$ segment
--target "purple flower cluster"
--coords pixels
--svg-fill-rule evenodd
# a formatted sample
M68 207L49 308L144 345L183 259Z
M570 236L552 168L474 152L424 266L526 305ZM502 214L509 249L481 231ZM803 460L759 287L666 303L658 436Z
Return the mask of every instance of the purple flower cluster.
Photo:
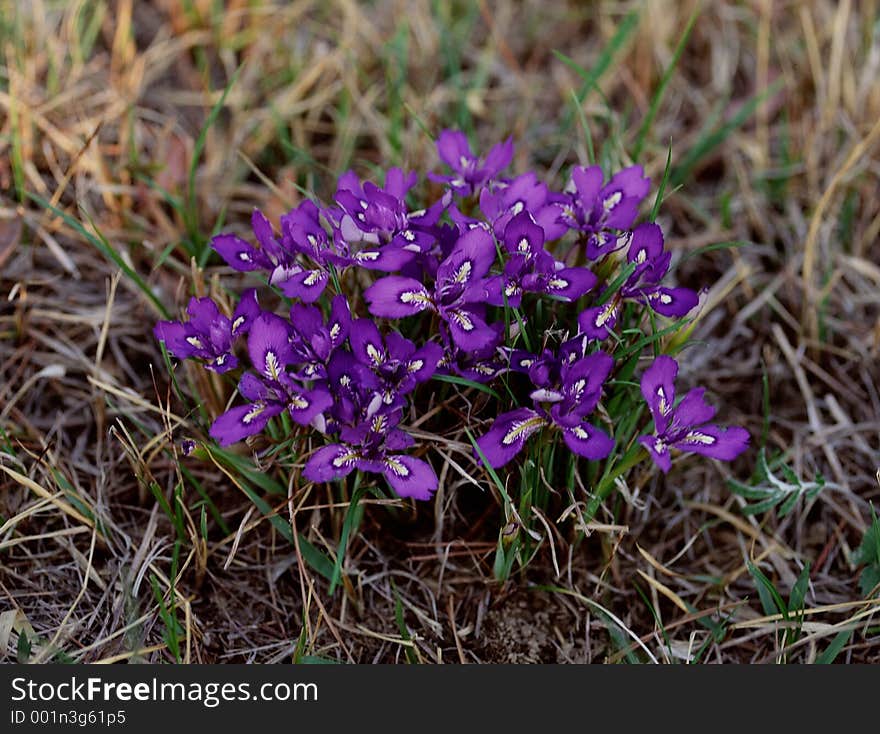
M271 419L284 414L322 444L309 455L302 476L316 482L336 480L355 470L383 475L398 496L426 499L438 488L438 478L405 423L435 399L423 384L438 374L466 383L504 382L510 401L499 400L497 419L477 443L477 456L495 468L509 463L538 432L553 441L559 436L572 453L590 460L603 460L614 450L613 425L596 414L616 367L617 328L623 319L632 332L648 311L673 319L688 315L699 302L693 290L662 285L671 265L660 228L654 223L634 224L650 184L639 165L624 169L607 180L599 166L574 168L564 191L553 191L532 172L510 178L502 174L513 158L512 141L497 144L484 158L474 154L462 132L444 131L437 141L438 155L452 173L428 175L438 196L424 209L411 208L417 176L392 167L380 187L349 172L340 177L332 205L306 201L280 218L277 228L258 210L252 216L253 241L222 233L212 240L213 249L236 271L262 273L273 303L285 301L286 315L258 303L256 290L246 291L230 317L208 298L192 298L186 322L160 321L154 332L174 357L199 359L207 369L224 373L243 366L236 389L242 400L217 418L209 434L224 447L264 431ZM663 356L643 373L641 388L655 422L653 432L638 439L663 472L670 468L671 448L729 460L744 451L749 437L742 428L721 429L708 423L714 413L695 389L674 405L675 359Z

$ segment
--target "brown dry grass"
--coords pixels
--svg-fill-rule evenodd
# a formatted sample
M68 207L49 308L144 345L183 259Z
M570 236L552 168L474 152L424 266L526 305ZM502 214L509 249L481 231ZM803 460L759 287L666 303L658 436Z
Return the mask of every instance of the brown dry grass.
M209 1L4 2L0 69L0 426L7 438L0 443L0 658L13 659L23 631L37 660L170 660L151 576L179 618L184 662L289 661L301 634L307 654L345 661L526 661L683 660L704 645L710 662L812 661L842 628L856 630L840 660L877 662L877 602L862 599L852 554L867 526L880 458L880 210L877 206L880 48L877 2L706 2L641 156L656 183L671 139L674 158L691 149L713 111L728 119L753 94L779 79L782 84L747 123L701 161L665 203L661 219L676 250L686 253L716 241L745 240L752 246L700 254L681 263L677 276L690 285L714 284L684 379L708 384L727 421L762 430L760 375L765 364L773 395L769 446L789 451L789 463L801 478L820 470L833 485L786 517L744 517L723 479L748 476L755 452L731 467L695 462L665 478L646 470L632 477L617 514L578 545L554 531L528 572L502 589L492 581L492 555L501 517L492 499L451 478L433 507L370 508L348 554L346 590L333 597L225 475L207 461L183 460L217 504L231 530L202 540L193 497L184 498L187 534L176 579L171 577L174 530L147 487L172 498L179 474L166 452L197 429L197 416L169 396L164 366L149 330L157 316L149 301L75 231L32 199L16 200L17 184L101 231L170 309L184 303L194 270L179 243L186 223L147 179L176 196L187 195L187 168L205 117L238 64L245 63L197 167L197 210L201 231L210 232L220 216L240 227L255 204L276 215L298 199L298 185L327 196L335 172L393 160L422 170L435 164L422 124L435 131L466 108L484 144L512 133L519 142L516 168L535 165L552 175L584 154L582 131L559 132L578 78L551 54L557 48L588 68L630 7L642 7L640 25L600 87L583 105L596 141L618 133L629 145L695 3L482 2L440 11L426 0L267 3L228 0L226 14L211 16ZM755 562L786 596L804 563L813 567L801 642L785 647L782 621L762 613L747 562ZM334 548L344 514L332 497L306 493L275 503L318 547ZM199 289L221 295L220 267L195 274ZM706 619L724 620L726 635L710 640ZM406 619L406 640L394 619L397 603ZM405 64L395 51L406 32Z

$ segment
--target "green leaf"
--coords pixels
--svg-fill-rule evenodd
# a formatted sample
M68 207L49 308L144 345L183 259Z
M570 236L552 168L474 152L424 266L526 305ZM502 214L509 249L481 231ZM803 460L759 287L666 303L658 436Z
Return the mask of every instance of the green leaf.
M20 664L26 664L30 659L32 651L32 646L24 629L22 629L19 633L16 650L16 661Z
M809 583L810 564L808 562L801 572L792 588L789 599L789 612L795 612L802 611L804 607L805 598Z
M356 484L344 520L336 555L336 559L330 580L329 595L333 594L340 579L342 566L347 548L348 542L352 532L359 524L364 510L358 505L366 490L359 486L360 478L359 471L355 477Z
M786 620L788 619L788 609L783 599L773 584L763 573L759 568L750 562L747 565L749 571L756 583L756 586L762 605L765 615L772 615L781 613Z
M838 633L823 653L817 657L816 664L832 664L841 651L848 643L853 634L853 630L845 630Z

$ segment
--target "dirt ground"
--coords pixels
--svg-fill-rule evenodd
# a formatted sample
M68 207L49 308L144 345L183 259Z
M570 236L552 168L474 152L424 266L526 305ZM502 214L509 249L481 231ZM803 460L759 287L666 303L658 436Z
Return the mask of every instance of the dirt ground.
M597 145L616 136L630 152L696 2L495 2L435 4L426 1L249 3L230 0L218 14L209 2L17 3L5 0L0 96L0 661L223 662L815 662L845 632L836 662L880 662L877 590L860 590L858 549L880 497L880 159L880 44L877 2L704 2L659 106L640 158L656 186L672 142L673 178L660 215L683 285L711 288L680 380L705 386L727 422L767 435L767 446L805 483L821 472L827 486L783 517L775 510L748 516L726 480L749 481L759 457L754 449L731 465L690 461L666 476L640 466L583 539L569 518L551 517L537 558L502 586L491 570L502 514L493 492L450 479L431 504L370 502L346 555L343 586L334 593L217 463L180 454L181 439L206 437L198 403L215 416L223 402L202 372L178 367L182 397L174 393L152 330L159 302L176 315L194 290L219 296L241 281L218 263L197 268L185 243L196 233L209 236L219 221L241 231L255 204L275 217L299 199L298 186L329 197L335 176L350 165L364 175L392 161L424 172L437 167L428 131L463 124L483 146L513 134L518 172L532 166L557 183L568 165L583 160L587 143L571 98L583 81L553 50L593 70L634 7L640 16L593 92L579 105ZM333 557L348 503L323 487L302 491L291 483L287 494L261 493L275 515ZM753 563L787 602L805 564L811 565L802 618L791 624L764 609ZM200 140L205 121L239 65L243 66L217 119ZM207 512L196 484L209 496L226 528ZM183 535L165 510L180 503ZM272 466L266 472L287 482L291 468ZM762 384L769 385L770 413L765 417ZM124 270L142 277L151 297Z

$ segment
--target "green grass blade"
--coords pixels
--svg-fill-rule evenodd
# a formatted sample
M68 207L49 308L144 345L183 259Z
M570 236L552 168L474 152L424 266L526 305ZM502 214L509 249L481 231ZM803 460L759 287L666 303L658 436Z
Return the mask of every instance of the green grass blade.
M139 273L132 269L106 239L89 219L90 224L95 228L95 234L91 233L77 220L38 195L28 192L28 196L41 206L60 218L109 260L118 266L122 271L148 299L162 318L167 319L171 317L168 311Z
M697 142L674 169L671 175L671 182L674 187L683 184L699 162L720 145L737 129L743 125L755 112L758 107L770 96L779 90L784 80L779 79L767 88L749 98L731 119L714 130L714 120L706 127Z
M643 149L645 140L652 126L657 114L668 84L671 79L690 36L693 27L701 9L699 4L694 10L690 17L679 41L674 51L673 56L662 77L652 99L647 113L638 133L632 156L637 161Z
M578 74L584 80L577 94L578 106L582 105L609 68L618 52L638 25L639 11L634 9L621 21L615 34L604 48L595 62L587 70L558 50L553 51L554 55ZM565 133L572 125L572 113L569 109L560 130Z

